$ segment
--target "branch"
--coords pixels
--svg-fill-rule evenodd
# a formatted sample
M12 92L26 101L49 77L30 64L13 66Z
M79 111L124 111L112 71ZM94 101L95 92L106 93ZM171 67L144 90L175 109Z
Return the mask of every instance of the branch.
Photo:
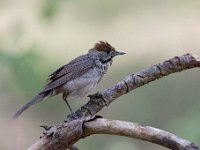
M107 134L124 136L132 138L140 139L145 141L155 143L168 148L175 150L200 150L199 148L192 143L186 140L182 139L171 133L162 130L147 126L142 126L138 124L118 120L100 119L101 118L86 122L83 125L83 131L82 133L77 135L77 130L76 130L79 125L75 121L71 121L75 124L71 125L76 129L71 131L68 125L65 125L69 123L63 123L61 128L60 129L56 129L54 134L57 135L63 135L63 131L64 133L68 133L70 132L69 136L67 136L68 139L55 136L55 137L52 136L51 138L47 136L44 137L36 143L31 147L27 150L64 150L67 148L62 146L58 147L52 147L55 145L51 142L55 140L58 141L58 138L60 143L64 143L68 145L69 147L71 144L71 139L76 140L73 143L77 141L81 138L84 138L91 135L96 134ZM76 137L78 138L73 138Z
M89 135L96 134L107 134L124 136L143 140L145 141L154 143L174 150L178 150L182 149L187 150L200 150L198 147L197 147L192 143L186 140L182 139L171 133L158 129L152 127L139 125L139 124L122 121L117 120L101 119L96 119L96 120L88 122L84 124L85 129L84 131L87 136Z
M76 119L84 117L93 116L98 112L104 107L107 106L116 99L121 96L137 88L149 83L150 82L163 77L169 75L173 73L178 72L197 67L200 67L200 58L196 55L186 54L184 55L175 57L158 64L142 70L132 74L126 77L121 81L113 85L112 87L105 90L101 93L94 94L90 99L88 102L75 112L68 115L66 121L70 121Z
M195 55L188 54L173 58L148 68L135 73L126 77L121 81L109 88L100 93L90 96L90 101L75 112L70 114L65 122L51 128L45 132L41 140L40 140L28 150L63 150L67 148L74 150L73 144L77 142L78 140L87 136L91 134L100 133L112 134L121 135L132 137L144 140L158 144L176 150L200 150L200 149L190 142L182 139L168 132L157 129L151 127L147 127L141 126L137 124L115 121L107 120L108 123L104 125L104 129L108 128L108 130L99 130L102 128L93 128L95 126L95 122L101 123L103 129L103 121L100 119L94 121L90 121L97 112L98 112L105 106L107 106L116 99L121 96L129 92L150 82L168 75L173 73L197 67L200 67L200 58ZM121 125L119 126L114 126L116 125L116 123ZM99 127L97 123L95 127ZM104 123L107 122L104 119ZM121 131L126 130L123 132Z

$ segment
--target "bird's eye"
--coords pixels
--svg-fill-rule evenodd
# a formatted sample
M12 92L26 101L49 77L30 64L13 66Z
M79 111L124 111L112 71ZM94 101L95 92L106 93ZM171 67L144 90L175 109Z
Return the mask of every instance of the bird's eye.
M110 52L111 51L107 50L106 53L109 54Z

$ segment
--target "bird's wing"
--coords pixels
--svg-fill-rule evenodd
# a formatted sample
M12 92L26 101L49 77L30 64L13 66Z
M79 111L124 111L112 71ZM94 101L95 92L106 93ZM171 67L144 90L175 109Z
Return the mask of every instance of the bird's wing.
M42 93L53 89L60 86L69 81L81 76L85 73L92 67L94 66L94 62L93 59L89 58L89 57L87 54L85 55L80 56L73 60L69 63L61 67L55 71L50 75L44 88L41 92Z

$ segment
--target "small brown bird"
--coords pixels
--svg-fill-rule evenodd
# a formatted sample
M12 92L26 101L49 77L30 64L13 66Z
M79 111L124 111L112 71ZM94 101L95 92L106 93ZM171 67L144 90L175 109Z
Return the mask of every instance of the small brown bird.
M96 43L94 47L89 50L87 54L79 56L67 64L61 67L48 76L49 77L42 91L40 92L32 99L24 105L14 114L13 118L17 117L24 111L32 105L37 103L49 97L54 96L58 94L62 94L63 96L63 100L65 101L69 108L72 113L72 110L67 100L70 97L84 97L90 94L100 81L105 73L106 73L109 65L111 66L113 57L124 54L126 53L116 51L114 47L112 47L109 43L101 41L98 43Z

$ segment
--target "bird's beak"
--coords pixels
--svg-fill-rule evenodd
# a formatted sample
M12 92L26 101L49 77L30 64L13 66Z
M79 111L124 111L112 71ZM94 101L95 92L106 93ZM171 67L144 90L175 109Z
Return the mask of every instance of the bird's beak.
M113 58L115 56L127 54L123 52L114 51L116 52L112 55L114 55Z

